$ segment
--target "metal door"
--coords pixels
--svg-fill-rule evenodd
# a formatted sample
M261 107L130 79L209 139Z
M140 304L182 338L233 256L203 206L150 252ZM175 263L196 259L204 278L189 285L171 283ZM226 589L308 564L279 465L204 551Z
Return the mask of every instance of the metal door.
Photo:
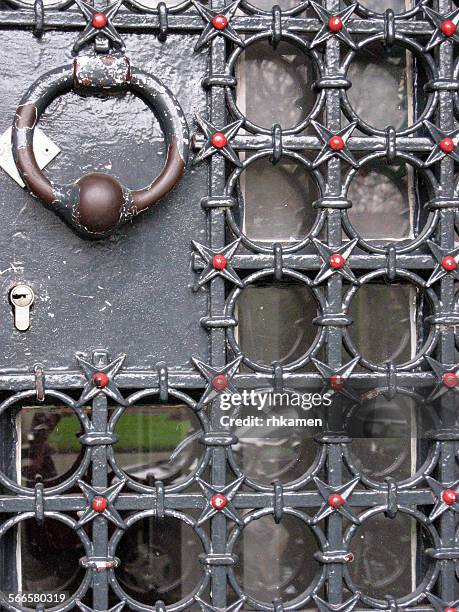
M386 1L261 2L117 0L113 3L64 0L4 0L0 12L2 60L0 86L2 129L0 204L1 315L0 494L1 608L7 610L273 610L455 610L458 605L458 416L459 363L456 334L459 249L457 245L458 73L459 11L450 0ZM273 435L222 426L227 394L262 390L269 394L328 393L332 401L314 438L295 431ZM358 89L357 67L388 58L395 48L402 49L388 65L410 61L403 84L408 121L391 125L384 83ZM308 195L298 210L300 231L291 238L279 183L268 175L280 168L287 186L296 182ZM410 230L397 236L394 191L385 197L386 182L400 179L409 185L400 200L410 214ZM289 109L289 86L306 98L301 118L292 110L290 124L264 121L268 109ZM283 54L288 78L262 68L276 52ZM399 302L388 297L395 286L411 304L401 324ZM367 96L381 116L377 125L360 112ZM384 346L404 333L408 339L403 348L387 357ZM371 463L379 453L394 455L390 468L378 471ZM271 325L265 304L273 303L283 326ZM274 353L293 335L293 348L280 358ZM376 163L384 182L367 182ZM410 458L408 473L399 470L403 453ZM309 62L306 77L293 58ZM258 44L255 64L245 60ZM374 217L373 193L382 207ZM261 474L263 461L276 468ZM396 433L401 421L409 433Z

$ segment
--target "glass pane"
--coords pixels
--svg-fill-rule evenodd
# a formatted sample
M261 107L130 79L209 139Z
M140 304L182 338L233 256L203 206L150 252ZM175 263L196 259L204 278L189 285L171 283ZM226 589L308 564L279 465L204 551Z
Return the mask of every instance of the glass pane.
M390 166L380 160L363 166L353 178L348 191L348 196L352 203L352 207L348 211L349 218L355 230L365 239L381 239L392 240L408 238L412 235L411 226L413 202L413 175L411 167L406 165Z
M359 352L364 358L377 363L382 363L391 360L395 363L402 363L407 361L411 358L415 336L415 332L411 322L411 314L416 294L412 286L397 284L390 285L362 285L354 296L350 305L349 314L353 321L349 329L352 338Z
M162 520L148 518L134 524L123 536L116 551L121 563L116 572L117 579L124 590L132 597L142 603L152 605L158 600L162 600L167 605L171 605L190 593L198 582L202 579L202 566L198 560L198 555L204 552L200 541L192 529L177 519L167 517Z
M244 354L251 359L269 366L274 360L285 364L293 362L306 352L312 343L317 333L317 328L312 325L312 319L317 316L317 308L316 303L309 289L305 286L295 283L281 282L249 286L243 290L238 301L238 322L239 344Z
M349 68L348 75L352 85L348 92L348 98L354 110L359 116L373 127L382 129L391 124L397 129L401 129L411 123L412 110L411 103L412 84L411 73L412 55L403 48L394 46L389 53L379 41L366 46L357 53Z
M78 437L82 430L79 420L71 408L64 406L30 406L20 409L17 418L17 425L21 440L21 485L33 488L36 482L40 481L48 488L62 482L76 470L84 453Z
M244 591L259 600L269 602L276 598L281 598L284 603L293 599L303 592L312 580L319 566L312 556L318 547L314 537L304 523L292 516L284 515L280 523L276 524L272 516L268 515L250 523L243 531L234 549L240 560L235 569L237 578Z
M319 193L315 183L305 167L286 158L274 166L268 158L260 159L249 165L241 175L240 183L244 199L244 233L250 238L256 241L288 242L303 239L312 228L318 212L312 208L313 202L319 198Z
M236 65L237 87L237 104L239 108L249 120L263 127L271 128L274 123L279 123L284 129L292 127L300 122L305 118L312 108L315 98L310 85L314 79L312 64L308 57L296 47L289 43L282 41L275 50L266 40L249 46L240 57Z
M400 13L405 11L412 7L412 0L359 0L359 4L375 12L382 13L388 9L392 9L396 13Z
M199 422L191 409L183 405L145 405L128 407L116 426L115 432L120 438L114 446L117 463L128 475L145 484L154 484L154 480L162 480L165 485L174 484L185 479L196 467L198 460L202 453L202 445L196 440L192 441L171 461L171 455L176 448L180 444L195 432L200 430Z
M84 571L79 564L79 559L85 555L84 549L76 532L59 521L47 519L41 527L34 519L21 522L19 527L20 553L17 557L19 566L19 592L43 594L44 593L55 594L57 598L52 602L39 602L48 607L53 607L69 598L78 588L83 578ZM32 604L24 607L33 608Z

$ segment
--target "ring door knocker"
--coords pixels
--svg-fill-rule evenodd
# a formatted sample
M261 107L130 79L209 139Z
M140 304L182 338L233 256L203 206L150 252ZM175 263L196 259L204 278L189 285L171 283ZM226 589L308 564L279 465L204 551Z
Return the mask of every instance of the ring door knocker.
M131 66L129 60L123 56L106 55L93 57L86 56L75 59L73 63L50 71L35 82L23 97L16 111L12 134L13 155L19 172L29 191L58 214L79 233L86 238L101 238L108 235L121 225L152 206L173 188L182 176L187 162L189 146L188 130L182 109L173 94L155 77ZM43 173L37 163L33 149L34 130L43 112L54 99L72 90L81 95L118 95L129 91L146 102L158 119L164 134L167 150L166 161L159 175L147 187L137 190L131 190L123 186L111 175L97 172L85 174L73 184L59 184L51 182Z

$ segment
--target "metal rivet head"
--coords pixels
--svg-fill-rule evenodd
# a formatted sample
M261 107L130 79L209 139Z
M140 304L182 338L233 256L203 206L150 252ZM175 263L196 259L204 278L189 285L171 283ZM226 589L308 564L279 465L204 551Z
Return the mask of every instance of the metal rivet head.
M344 257L340 254L335 254L330 255L329 263L330 267L335 269L339 269L345 266L345 261Z
M451 489L445 489L442 494L442 500L444 503L448 505L452 505L456 503L458 499L458 493L455 491Z
M332 507L336 509L340 508L344 505L345 501L343 497L339 494L334 493L336 494L329 495L331 496L328 499L328 504Z
M220 254L213 256L212 263L213 267L218 270L222 270L226 268L227 264L227 260L225 256Z
M108 506L108 502L106 498L101 496L97 497L95 497L92 501L92 509L97 512L100 513L104 512L107 508Z
M106 387L109 383L109 379L107 375L106 374L102 372L98 372L93 375L92 379L93 383L96 387L101 389Z
M337 16L333 16L329 19L328 23L328 27L331 31L336 33L341 31L343 27L343 23L341 19Z
M454 257L450 255L447 255L442 259L441 264L443 268L447 271L452 271L456 269L458 264L457 263Z
M212 386L213 386L215 390L220 391L224 390L227 386L228 385L228 381L227 377L223 374L217 374L212 380Z
M445 19L441 24L440 28L442 33L447 37L453 36L456 32L457 31L457 27L455 23L451 20L449 19Z
M215 132L212 136L211 138L211 142L212 146L218 149L224 148L227 144L227 138L223 133L219 132Z
M449 137L444 137L439 143L439 147L443 152L447 153L451 153L454 149L455 148L454 141Z
M331 149L335 151L339 151L341 150L345 147L345 143L342 137L338 135L334 135L330 137L328 144Z
M103 13L102 12L98 12L94 14L92 18L92 22L91 22L93 27L98 29L102 28L106 26L108 22L107 16Z
M448 387L452 388L456 387L459 381L459 379L457 375L453 372L448 372L443 375L442 380L443 384Z
M223 30L227 27L228 23L228 18L223 15L217 15L213 17L212 23L213 27L218 30Z
M221 510L226 507L228 503L228 499L222 494L215 494L211 499L210 503L213 508L217 510Z

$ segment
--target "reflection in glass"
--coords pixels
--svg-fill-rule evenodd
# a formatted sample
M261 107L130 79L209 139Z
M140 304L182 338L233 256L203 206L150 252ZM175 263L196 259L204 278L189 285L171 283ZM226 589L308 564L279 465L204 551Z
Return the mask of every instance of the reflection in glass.
M34 519L23 521L19 527L19 533L21 554L17 556L19 567L19 580L18 591L25 593L50 593L58 595L65 594L65 601L77 590L83 578L84 571L79 564L79 559L86 554L76 531L58 521L47 518L41 527ZM41 602L47 607L55 607L58 603L62 603L62 599L58 599L53 602ZM33 607L29 605L25 607Z
M312 208L313 202L318 199L319 193L316 184L304 166L284 157L278 164L273 165L268 158L262 158L249 165L245 171L241 174L240 183L244 201L244 232L248 238L256 241L289 242L303 239L312 228L318 212Z
M267 515L252 522L243 531L233 549L241 561L234 567L239 584L246 593L261 601L270 602L276 598L281 598L284 602L292 600L303 592L313 579L319 565L312 556L318 547L314 537L306 525L296 518L285 514L280 523L276 524L272 515Z
M354 554L354 562L348 565L351 577L357 589L362 591L366 595L384 600L388 593L395 598L399 598L410 593L415 587L414 583L415 579L413 568L413 547L418 527L415 521L406 515L398 513L394 519L386 518L383 514L375 516L367 521L359 528L350 544L350 549Z
M155 601L162 600L167 606L175 603L190 593L202 577L202 566L197 559L203 551L202 544L193 530L181 521L167 517L161 520L147 518L136 523L125 532L117 548L117 554L121 561L120 566L116 571L117 578L122 588L132 597L141 603L153 605Z
M348 71L348 77L352 84L348 92L348 98L351 105L357 115L373 127L383 130L386 126L391 125L400 130L412 122L412 76L411 72L412 60L412 54L401 47L397 46L391 47L390 52L378 41L363 47L356 55L352 61Z
M49 488L62 482L75 471L79 464L83 455L83 449L78 437L82 432L80 421L71 408L67 406L29 406L21 409L17 417L17 427L21 441L20 451L21 455L21 484L30 488L34 487L36 482L42 481L44 486Z
M312 325L312 321L317 315L317 306L309 288L298 283L285 281L287 282L274 282L252 285L243 290L238 300L238 324L239 344L244 354L251 359L270 366L275 360L286 365L300 358L309 349L317 333L316 327Z
M350 304L349 313L353 323L349 328L349 332L358 352L365 358L375 363L381 363L391 361L397 364L409 361L413 353L413 346L415 342L415 330L412 324L411 314L416 301L416 290L411 286L404 284L392 284L388 285L365 284L358 289Z
M352 207L348 211L350 221L356 231L365 239L379 239L394 240L412 237L411 225L414 195L413 190L413 177L412 168L406 164L398 166L387 165L384 160L377 160L369 164L365 164L354 176L349 187L348 196L352 203Z
M401 13L407 10L412 7L412 0L359 0L359 4L363 6L368 9L378 13L383 13L388 9L392 9L396 13Z
M171 456L176 448L195 432L200 431L200 424L191 409L184 405L137 405L128 408L118 422L115 431L119 438L114 448L118 466L131 477L145 484L153 484L155 480L162 480L165 485L174 484L182 481L197 468L198 460L202 453L202 445L195 439L190 439L181 452L171 460Z
M314 79L312 63L308 57L296 47L289 43L281 42L275 50L267 41L261 41L247 47L240 57L236 64L237 90L237 105L241 112L251 121L263 127L271 128L274 123L279 123L284 129L292 127L302 121L312 109L315 98L311 85Z

